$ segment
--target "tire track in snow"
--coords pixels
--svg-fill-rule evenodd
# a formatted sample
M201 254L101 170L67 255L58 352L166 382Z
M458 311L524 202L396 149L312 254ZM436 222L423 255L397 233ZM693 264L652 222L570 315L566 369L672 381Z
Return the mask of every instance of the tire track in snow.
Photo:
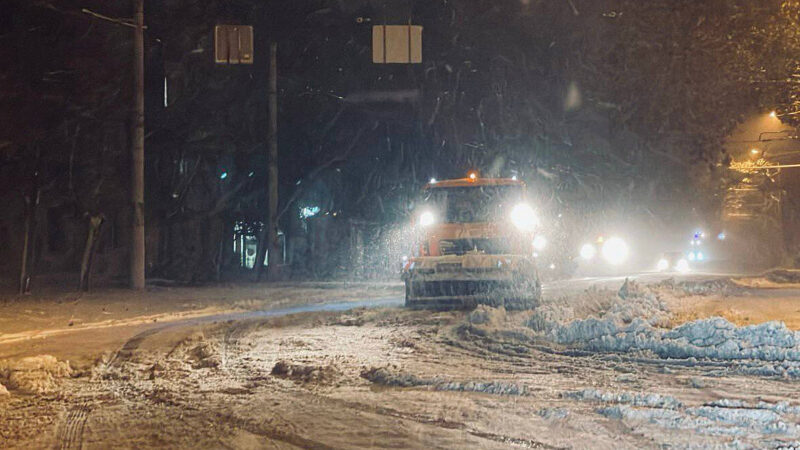
M358 412L378 415L398 419L411 421L422 424L446 429L463 431L473 436L518 447L545 449L560 449L556 447L532 439L520 438L482 431L471 427L465 423L430 417L418 414L411 414L387 407L372 405L309 393L303 393L297 392L296 395L311 396L321 403L326 403L344 407Z
M67 414L65 421L58 435L58 448L62 450L81 449L83 445L83 437L85 425L91 410L88 404L84 403L75 407L71 408Z

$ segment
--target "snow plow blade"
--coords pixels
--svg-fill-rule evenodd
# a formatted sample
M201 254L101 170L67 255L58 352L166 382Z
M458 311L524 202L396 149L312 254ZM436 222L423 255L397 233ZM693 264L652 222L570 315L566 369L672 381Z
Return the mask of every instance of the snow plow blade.
M417 309L449 310L454 309L472 309L481 304L496 307L502 306L510 310L519 310L532 309L539 305L541 294L541 287L532 262L523 257L508 255L480 255L468 255L414 258L408 265L403 274L406 289L405 302L406 307Z

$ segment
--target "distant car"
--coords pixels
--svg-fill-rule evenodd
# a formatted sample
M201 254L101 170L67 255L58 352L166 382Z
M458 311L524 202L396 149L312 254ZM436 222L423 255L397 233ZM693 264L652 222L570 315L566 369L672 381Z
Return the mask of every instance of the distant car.
M657 270L660 272L687 272L689 269L689 265L687 260L684 256L682 252L665 252L659 260L657 264Z
M631 270L631 260L632 252L627 242L623 239L615 235L608 236L601 234L594 239L584 241L583 245L578 248L578 254L575 260L582 275L607 275L617 273L622 273Z

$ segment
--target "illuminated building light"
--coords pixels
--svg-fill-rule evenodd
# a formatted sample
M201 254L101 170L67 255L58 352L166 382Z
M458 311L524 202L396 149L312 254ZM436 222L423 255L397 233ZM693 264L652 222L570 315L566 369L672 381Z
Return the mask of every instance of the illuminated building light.
M316 215L320 212L320 207L318 206L306 206L301 209L301 217L303 218L307 218L312 217Z

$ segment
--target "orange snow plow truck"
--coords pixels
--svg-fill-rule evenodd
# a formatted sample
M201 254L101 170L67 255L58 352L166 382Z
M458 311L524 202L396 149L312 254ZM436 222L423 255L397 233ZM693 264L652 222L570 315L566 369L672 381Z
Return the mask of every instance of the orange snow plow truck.
M538 305L541 295L541 287L534 260L533 240L539 223L536 213L526 199L526 188L524 183L513 178L482 178L475 172L470 172L466 178L437 181L433 179L423 189L421 204L414 210L413 227L418 244L412 257L407 258L403 268L402 277L405 283L405 303L407 307L437 309L470 309L482 304L509 309L530 309Z

